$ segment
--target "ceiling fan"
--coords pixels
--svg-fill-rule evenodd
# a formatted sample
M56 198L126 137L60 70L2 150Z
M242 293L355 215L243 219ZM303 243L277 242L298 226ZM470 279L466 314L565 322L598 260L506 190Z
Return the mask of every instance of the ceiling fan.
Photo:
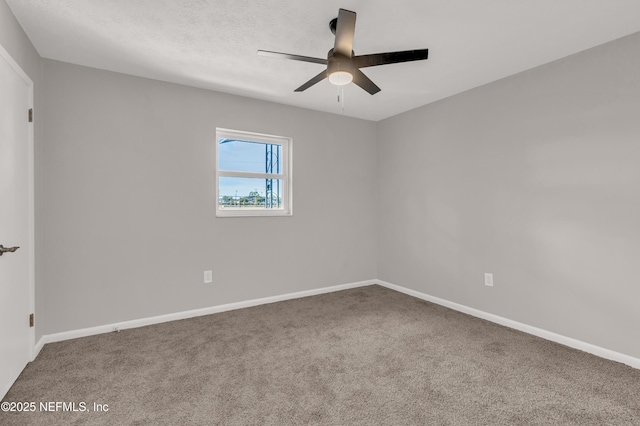
M428 59L428 49L409 50L356 56L352 49L355 29L356 13L345 9L339 9L339 15L331 21L329 25L332 32L335 36L335 45L327 54L327 59L317 58L269 51L258 50L258 55L283 58L326 65L326 69L296 89L295 92L301 92L305 90L326 78L332 83L339 86L354 83L372 95L382 90L362 72L360 68L410 61L424 60Z

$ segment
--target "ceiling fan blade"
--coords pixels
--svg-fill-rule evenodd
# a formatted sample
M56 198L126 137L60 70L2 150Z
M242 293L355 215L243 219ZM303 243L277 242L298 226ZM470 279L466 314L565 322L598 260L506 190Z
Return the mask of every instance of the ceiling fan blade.
M301 92L316 84L321 81L327 77L327 72L328 71L324 70L323 71L296 89L295 88L295 92Z
M426 60L428 57L428 49L421 49L417 50L412 50L393 52L357 56L353 56L354 65L359 68L390 64L404 62L422 60Z
M335 36L334 53L337 53L347 57L351 57L352 51L355 28L356 17L356 13L345 9L339 9L339 14L337 20Z
M261 56L274 57L287 59L320 64L326 65L328 60L324 59L298 55L276 52L262 50L258 50L257 54Z
M353 83L354 83L372 95L373 95L380 91L381 89L363 73L357 68L353 73Z

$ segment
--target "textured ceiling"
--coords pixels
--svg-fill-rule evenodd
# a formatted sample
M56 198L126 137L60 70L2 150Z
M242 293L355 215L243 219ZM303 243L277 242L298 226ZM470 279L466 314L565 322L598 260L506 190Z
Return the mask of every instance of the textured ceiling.
M329 112L342 113L337 98L338 88L325 80L302 93L293 93L294 89L321 71L322 65L257 56L255 51L262 49L325 58L335 39L327 25L342 7L357 12L354 52L360 54L423 48L429 48L429 60L367 68L363 70L383 91L373 96L352 84L345 87L344 115L372 120L379 120L615 39L640 30L640 0L328 0L318 1L286 0L6 0L42 57L61 61Z

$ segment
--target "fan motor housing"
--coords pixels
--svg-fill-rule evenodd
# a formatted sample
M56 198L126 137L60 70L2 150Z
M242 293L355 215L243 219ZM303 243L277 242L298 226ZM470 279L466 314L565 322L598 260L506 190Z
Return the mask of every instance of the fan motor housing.
M330 49L328 53L327 58L327 75L330 75L335 72L340 71L344 71L348 72L353 75L355 70L355 67L351 58L344 55L334 53L334 49ZM353 50L352 53L353 56Z

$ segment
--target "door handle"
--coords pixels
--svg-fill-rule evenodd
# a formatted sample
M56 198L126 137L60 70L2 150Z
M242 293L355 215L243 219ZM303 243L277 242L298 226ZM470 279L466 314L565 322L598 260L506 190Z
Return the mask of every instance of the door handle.
M9 247L5 248L4 246L0 244L0 256L7 252L14 252L18 249L21 248L17 246L13 247Z

